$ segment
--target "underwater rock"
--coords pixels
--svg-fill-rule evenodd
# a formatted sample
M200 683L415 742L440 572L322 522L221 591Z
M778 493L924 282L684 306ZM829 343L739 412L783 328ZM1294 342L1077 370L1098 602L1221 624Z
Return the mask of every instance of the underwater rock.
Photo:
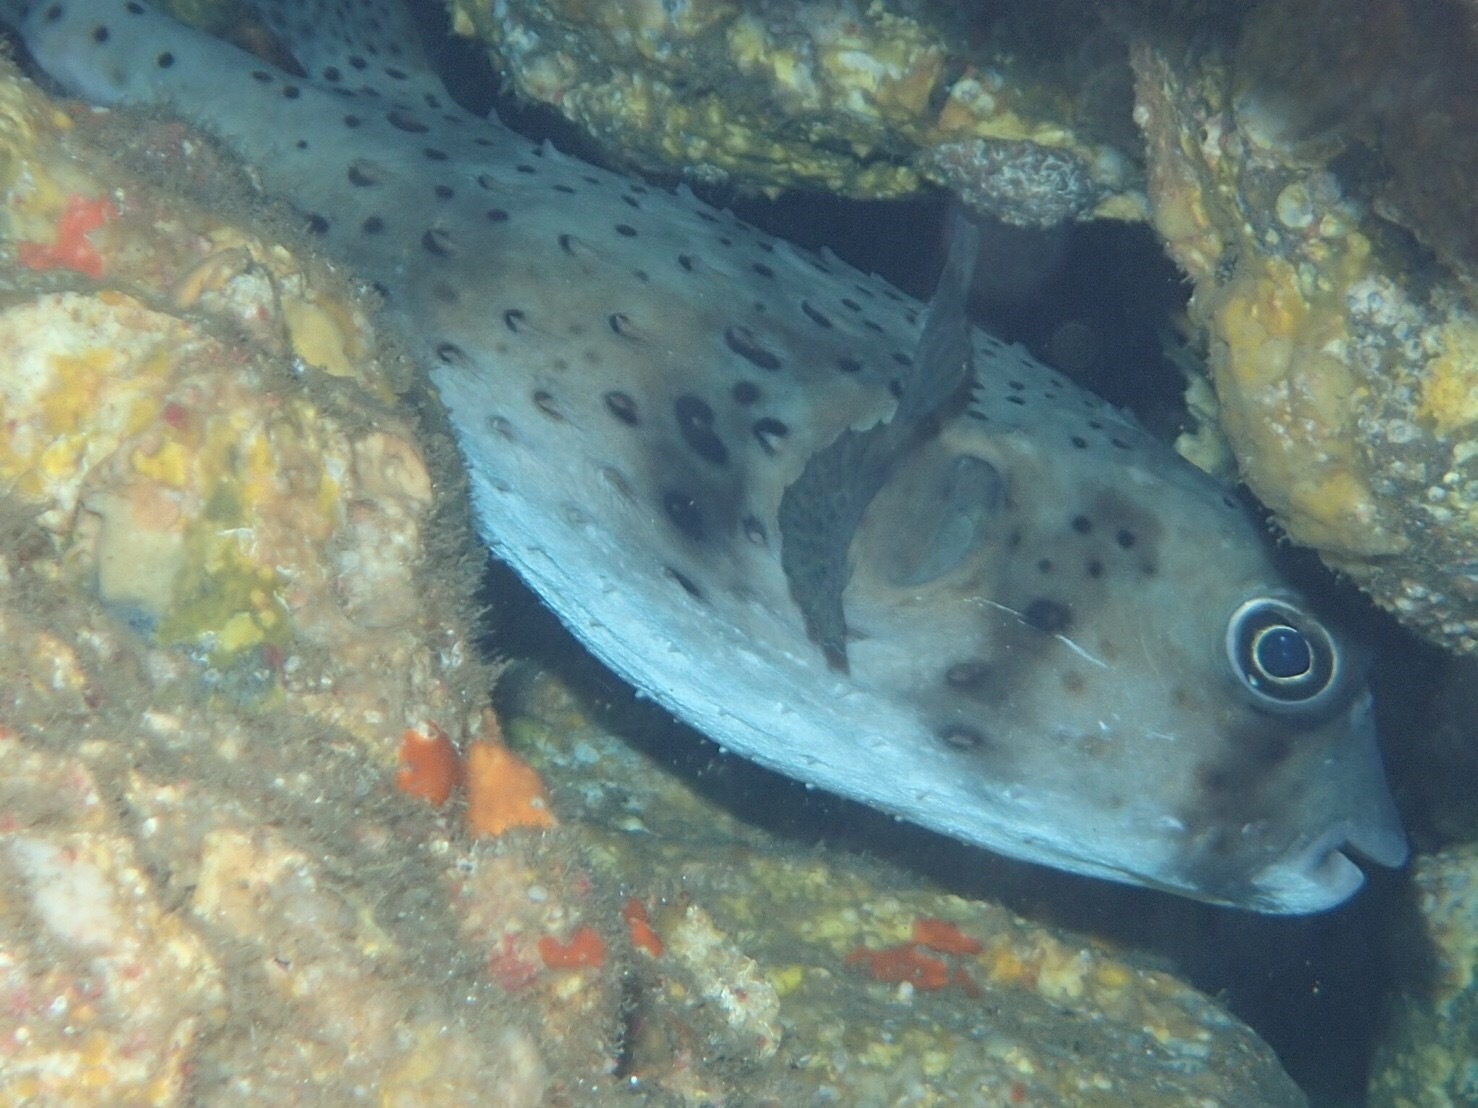
M8 895L0 936L0 1003L6 1013L0 1098L7 1103L325 1103L373 1091L383 1103L474 1102L492 1082L505 1104L536 1105L560 1072L608 1069L602 1038L617 994L604 977L570 997L569 981L548 977L516 998L488 969L492 950L528 950L579 910L549 859L565 863L570 851L526 834L492 848L453 831L460 800L440 811L397 790L395 764L406 733L439 725L460 745L490 730L486 670L467 638L476 563L449 445L407 415L405 366L375 338L359 299L344 280L280 240L284 212L265 212L210 142L177 126L49 103L6 62L0 64L4 375L0 516L0 876ZM513 872L519 896L487 875Z
M510 741L546 774L560 815L584 826L598 884L632 883L656 942L640 948L625 986L631 1031L622 1057L633 1088L688 1104L722 1101L738 1087L746 1104L1022 1103L1064 1105L1304 1104L1304 1099L1264 1044L1218 1004L1171 975L1095 941L1025 920L999 905L942 893L913 876L844 850L820 851L755 828L715 800L783 822L751 765L709 765L695 777L662 767L672 750L654 733L637 747L613 737L590 703L527 663L511 671L503 686ZM675 736L691 769L713 757L694 751L691 736Z
M453 28L486 44L498 72L524 97L556 108L623 165L773 194L787 188L817 189L852 197L880 199L909 195L930 179L956 188L968 176L972 203L1012 221L1027 212L1032 223L1091 217L1143 218L1142 180L1133 158L1118 143L1135 139L1127 124L1129 88L1122 43L1102 32L1098 15L1079 4L1054 4L1059 20L1035 3L1022 9L873 4L844 0L799 5L773 0L708 0L675 6L652 1L614 7L577 0L455 0ZM1070 204L1061 200L1063 166L1071 167ZM1010 184L990 180L1004 166Z
M1401 947L1408 952L1409 970L1403 989L1394 1001L1387 1029L1373 1061L1369 1100L1370 1108L1439 1108L1478 1101L1478 844L1468 844L1418 858L1413 869L1416 920L1411 923L1411 933L1396 936Z
M1139 84L1136 117L1146 137L1155 228L1195 285L1189 315L1208 337L1209 373L1219 398L1220 423L1237 456L1240 474L1294 541L1311 547L1410 627L1461 654L1478 651L1478 350L1478 320L1468 284L1390 219L1377 189L1389 172L1355 143L1376 75L1298 70L1307 81L1351 81L1350 88L1330 88L1322 108L1304 96L1277 96L1258 81L1287 82L1289 76L1245 42L1241 55L1209 39L1195 49L1139 43L1132 54ZM1288 99L1312 114L1301 121L1282 106Z

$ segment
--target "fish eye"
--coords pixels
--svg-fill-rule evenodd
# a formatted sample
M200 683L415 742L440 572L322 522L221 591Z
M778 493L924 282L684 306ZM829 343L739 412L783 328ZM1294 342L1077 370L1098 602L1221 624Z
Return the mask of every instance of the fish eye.
M1324 706L1338 683L1342 668L1339 651L1330 635L1316 619L1287 601L1262 597L1245 602L1234 611L1227 624L1226 649L1233 671L1259 707L1274 711L1292 711Z

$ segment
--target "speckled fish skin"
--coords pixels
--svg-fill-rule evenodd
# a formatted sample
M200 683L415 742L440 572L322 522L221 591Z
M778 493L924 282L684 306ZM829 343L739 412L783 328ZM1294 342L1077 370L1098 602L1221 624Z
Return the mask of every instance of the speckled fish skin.
M1254 910L1298 914L1343 902L1363 879L1342 848L1397 866L1407 850L1381 769L1358 652L1322 627L1270 565L1262 532L1222 490L1107 405L1010 346L975 331L973 401L903 457L868 507L854 538L845 601L848 673L837 672L809 638L780 566L777 506L810 457L842 433L886 421L919 340L920 306L878 279L772 239L684 192L668 193L576 161L454 107L423 66L402 13L391 3L261 5L309 77L299 80L126 0L6 5L38 65L73 93L103 104L167 104L232 145L273 192L315 218L323 249L377 284L405 343L430 371L460 439L484 536L594 652L639 689L731 750L790 775L1015 858Z

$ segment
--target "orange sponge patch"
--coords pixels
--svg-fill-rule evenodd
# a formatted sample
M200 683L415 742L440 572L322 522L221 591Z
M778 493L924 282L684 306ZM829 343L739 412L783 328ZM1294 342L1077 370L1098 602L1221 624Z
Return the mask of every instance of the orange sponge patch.
M550 936L540 937L538 945L540 955L546 966L552 969L570 969L588 966L598 968L604 964L606 957L606 945L594 928L587 925L578 928L567 942L562 943Z
M930 917L921 917L915 920L913 928L913 943L941 953L960 955L972 955L980 953L983 948L980 942L966 935L953 923Z
M75 195L70 197L58 222L55 241L50 244L20 242L17 248L17 257L20 264L35 271L62 268L75 270L95 279L102 278L103 260L86 236L119 215L118 209L111 201Z
M468 802L467 816L468 828L474 836L496 837L515 827L548 828L556 824L543 783L537 772L501 743L478 741L467 747L466 774Z
M627 925L632 944L653 957L659 957L664 953L665 945L660 937L650 924L644 904L636 897L630 897L624 902L622 915Z
M454 746L446 734L434 724L430 724L423 730L410 729L404 733L399 753L399 768L397 774L397 786L404 793L426 799L436 806L444 804L462 777L462 766Z

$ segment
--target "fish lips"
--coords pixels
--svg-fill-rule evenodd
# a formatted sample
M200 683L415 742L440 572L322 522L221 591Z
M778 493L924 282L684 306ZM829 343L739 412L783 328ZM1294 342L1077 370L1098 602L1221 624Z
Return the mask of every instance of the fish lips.
M1409 846L1389 798L1383 798L1389 811L1370 812L1363 818L1342 820L1311 841L1296 848L1264 871L1255 883L1261 893L1259 909L1280 914L1305 914L1330 909L1349 899L1363 884L1366 876L1351 854L1387 868L1400 868L1409 856Z

